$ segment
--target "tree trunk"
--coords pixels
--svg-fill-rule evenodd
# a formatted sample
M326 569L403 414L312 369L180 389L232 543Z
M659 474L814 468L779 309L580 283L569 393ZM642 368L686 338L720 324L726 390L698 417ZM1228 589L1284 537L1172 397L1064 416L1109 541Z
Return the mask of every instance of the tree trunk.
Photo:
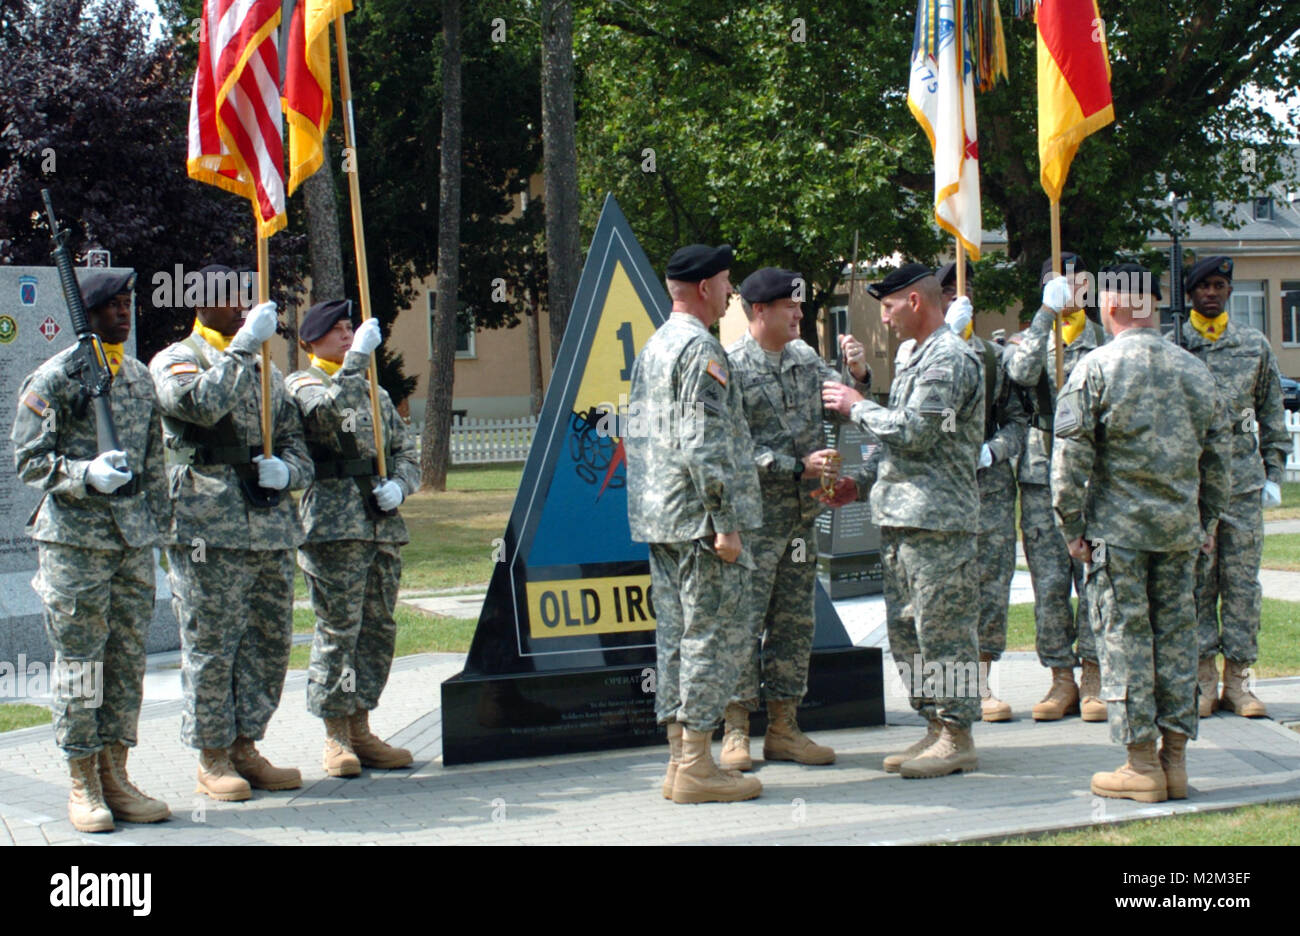
M537 417L540 413L543 395L539 324L540 309L535 307L530 313L526 314L527 324L528 350L530 385L530 414Z
M572 41L573 21L572 0L542 0L541 22L542 42L541 79L542 91L548 295L552 364L558 354L580 276L577 161L575 130L573 55Z
M319 170L303 181L303 187L307 217L312 279L312 303L345 297L337 199L328 136L322 140L323 164Z
M460 0L443 0L443 117L442 121L436 305L433 326L431 363L422 440L421 467L422 488L445 492L448 467L454 375L459 261L459 226L461 201L462 119L461 57L460 43L461 17Z

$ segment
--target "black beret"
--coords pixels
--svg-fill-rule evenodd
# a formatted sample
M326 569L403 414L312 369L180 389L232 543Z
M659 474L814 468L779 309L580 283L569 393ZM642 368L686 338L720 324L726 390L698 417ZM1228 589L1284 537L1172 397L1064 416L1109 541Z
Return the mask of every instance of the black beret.
M1105 290L1108 286L1133 295L1144 295L1149 293L1159 300L1163 299L1158 279L1144 267L1134 262L1124 262L1100 268L1098 283L1098 292Z
M743 299L751 303L764 303L792 297L798 288L806 282L799 272L772 267L764 267L750 274L740 285L740 293Z
M1189 292L1204 279L1212 275L1224 276L1231 283L1233 271L1233 261L1230 257L1217 255L1204 258L1193 265L1185 274L1185 289Z
M197 271L201 282L201 293L199 303L201 307L215 307L225 305L244 305L243 287L247 286L251 289L256 277L255 271L237 271L223 264L216 263L206 265Z
M700 243L679 248L671 257L666 269L666 275L668 279L686 282L699 282L731 267L733 258L733 248L726 243L715 248Z
M1061 265L1062 275L1072 264L1075 273L1087 272L1088 268L1084 259L1078 254L1068 251L1063 251L1061 255ZM1043 261L1040 274L1040 280L1052 272L1053 266L1051 257Z
M873 297L879 300L899 291L933 274L929 267L920 263L908 263L890 273L880 282L867 285L867 290Z
M949 261L935 270L935 276L941 286L945 286L950 282L955 282L956 265L955 261ZM970 262L966 260L966 280L968 284L974 281L974 271Z
M338 299L316 303L307 310L298 329L299 338L303 341L310 343L319 339L329 332L340 319L351 316L351 300Z
M87 311L93 310L119 294L131 292L134 287L136 276L135 270L119 271L83 268L76 271L83 302Z

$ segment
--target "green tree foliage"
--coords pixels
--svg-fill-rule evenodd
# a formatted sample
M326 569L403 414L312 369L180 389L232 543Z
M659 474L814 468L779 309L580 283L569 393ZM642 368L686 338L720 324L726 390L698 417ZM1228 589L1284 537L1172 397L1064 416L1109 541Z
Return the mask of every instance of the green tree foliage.
M579 63L579 142L587 229L605 191L613 191L633 221L653 262L661 269L673 247L697 240L738 245L737 277L768 263L801 269L813 283L813 312L839 280L857 230L864 259L901 256L930 262L950 246L931 220L932 160L927 140L905 104L916 5L895 0L754 3L741 10L719 0L592 0L580 9L575 41ZM1284 178L1287 143L1295 134L1259 107L1245 89L1269 88L1294 105L1300 67L1292 42L1300 25L1300 5L1288 0L1233 5L1227 10L1203 0L1104 1L1113 68L1117 123L1085 141L1074 162L1062 205L1064 241L1095 263L1141 251L1149 233L1168 224L1163 197L1171 186L1191 198L1190 215L1209 218L1218 202L1243 199ZM981 308L1002 308L1018 299L1035 304L1039 263L1049 253L1048 204L1037 180L1035 26L1012 18L1003 0L1011 79L978 98L985 231L1006 230L1006 256L989 253L978 269Z

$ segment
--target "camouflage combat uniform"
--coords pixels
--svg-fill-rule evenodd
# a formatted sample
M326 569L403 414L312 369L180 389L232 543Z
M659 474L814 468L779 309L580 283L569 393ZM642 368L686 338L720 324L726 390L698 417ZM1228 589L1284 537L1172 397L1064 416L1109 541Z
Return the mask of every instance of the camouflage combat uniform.
M1055 414L1055 447L1052 460L1053 503L1066 541L1084 536L1094 545L1085 591L1101 642L1102 700L1106 701L1113 741L1129 745L1159 740L1161 728L1195 738L1197 729L1197 651L1194 624L1193 571L1197 549L1214 530L1229 498L1230 428L1212 377L1199 361L1162 339L1155 329L1132 328L1079 362L1061 395Z
M1026 447L1019 466L1020 525L1025 554L1035 594L1036 651L1043 667L1074 668L1081 658L1094 661L1098 658L1094 635L1084 612L1082 563L1071 559L1053 515L1050 484L1051 431L1046 414L1040 414L1028 428ZM1056 403L1055 337L1051 310L1040 309L1019 345L1007 348L1006 367L1012 379L1035 394L1042 376L1046 373L1050 395L1049 410ZM1067 381L1077 361L1105 341L1101 327L1089 319L1078 336L1063 349L1064 374ZM1077 612L1070 604L1071 583L1079 600Z
M400 546L410 541L402 517L368 513L361 486L369 496L376 473L373 425L367 376L369 356L350 351L333 377L316 365L289 375L285 384L301 413L315 466L315 480L302 497L300 507L306 540L297 554L317 617L306 691L309 711L320 718L346 717L357 710L375 710L389 675L397 629L393 616L401 574ZM407 496L419 487L418 459L411 434L383 387L378 390L388 471Z
M626 444L629 525L633 541L650 543L650 562L656 614L657 664L656 714L661 724L675 719L692 731L711 732L720 721L750 647L750 629L743 613L753 562L750 532L762 524L759 485L739 387L724 349L695 317L674 312L647 342L633 365L629 398L629 426ZM734 564L722 561L714 551L714 534L741 532L742 554Z
M890 649L915 711L963 730L980 717L977 677L978 575L975 552L980 500L975 470L983 440L984 388L979 355L943 325L916 347L906 341L900 349L888 408L867 400L852 405L851 419L880 444L865 466L874 480L869 494L874 520L881 528L881 557ZM943 672L945 685L936 698L919 689L932 663Z
M754 447L754 460L760 482L763 525L745 537L757 566L750 576L748 615L751 637L749 649L733 699L752 711L757 711L761 683L767 700L803 700L814 633L814 602L816 575L816 549L813 522L825 507L809 494L809 485L795 477L803 472L803 456L827 448L821 390L823 382L844 379L802 340L793 340L780 352L779 365L774 365L756 339L748 332L726 350L732 366L732 379L740 385L745 418ZM852 386L864 393L870 388L868 383L853 381Z
M1258 579L1263 547L1262 489L1266 479L1281 485L1291 441L1286 426L1277 361L1266 337L1255 329L1230 320L1223 334L1215 341L1206 340L1188 321L1183 324L1184 347L1207 365L1225 402L1232 427L1232 497L1222 515L1214 554L1198 554L1196 572L1196 601L1200 658L1210 658L1221 652L1228 660L1248 665L1258 660L1257 636L1260 622L1261 590Z
M980 356L985 389L985 423L984 440L991 450L993 463L977 471L979 494L979 525L977 543L977 563L979 571L979 651L997 661L1005 649L1010 588L1015 568L1015 507L1017 492L1015 467L1024 448L1029 419L1021 395L1007 374L1003 348L977 336L971 344ZM995 375L990 379L989 367L992 362Z
M260 353L220 351L195 334L158 352L150 366L158 395L168 453L173 520L168 539L169 578L182 641L183 743L198 749L229 748L238 736L260 741L279 703L291 648L294 550L303 539L297 509L289 491L306 487L314 477L301 422L277 368L272 369L273 453L287 465L290 482L274 508L251 507L242 494L239 477L250 452L261 453ZM230 415L237 444L220 451L203 432Z
M68 678L52 680L55 740L70 761L86 757L113 743L135 746L146 662L145 645L156 599L154 549L169 513L161 431L153 383L143 362L125 356L111 385L110 404L119 438L135 480L135 494L104 494L88 485L85 471L99 453L93 408L76 415L81 384L65 372L75 346L52 357L26 378L20 390L12 437L17 476L45 493L30 522L29 533L38 544L39 570L32 583L43 602L46 634L54 650L56 672ZM92 687L103 690L102 701L86 697ZM95 678L93 665L102 663L102 676ZM68 664L86 664L88 671Z

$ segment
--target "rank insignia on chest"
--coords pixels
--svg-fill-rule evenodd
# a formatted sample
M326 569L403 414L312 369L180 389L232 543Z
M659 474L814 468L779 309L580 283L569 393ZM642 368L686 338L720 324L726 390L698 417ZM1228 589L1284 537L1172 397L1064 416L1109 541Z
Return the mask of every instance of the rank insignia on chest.
M721 364L714 360L710 360L706 368L708 373L725 388L728 382L729 376L728 371Z
M29 391L23 398L22 403L39 416L44 416L49 407L47 401L33 391Z

